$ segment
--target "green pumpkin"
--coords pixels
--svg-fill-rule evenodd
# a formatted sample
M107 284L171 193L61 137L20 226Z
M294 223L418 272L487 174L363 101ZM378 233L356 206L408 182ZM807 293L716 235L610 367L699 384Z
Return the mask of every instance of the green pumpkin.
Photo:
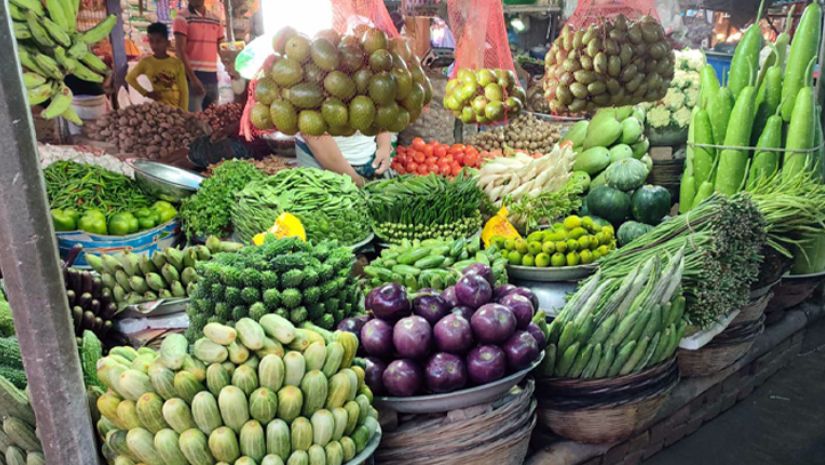
M605 179L608 185L622 191L629 191L637 188L643 185L649 173L649 170L644 162L631 158L624 158L616 161L610 164L605 171Z
M590 214L603 218L616 226L620 224L630 216L631 210L631 199L628 194L617 189L607 186L598 186L591 189L586 198L586 203Z
M619 246L623 246L631 242L637 238L653 229L653 226L635 221L627 221L620 226L616 232L616 236Z
M670 212L671 204L671 194L667 189L661 186L649 185L644 185L636 190L633 194L631 199L632 209L632 215L635 220L650 225L657 225Z

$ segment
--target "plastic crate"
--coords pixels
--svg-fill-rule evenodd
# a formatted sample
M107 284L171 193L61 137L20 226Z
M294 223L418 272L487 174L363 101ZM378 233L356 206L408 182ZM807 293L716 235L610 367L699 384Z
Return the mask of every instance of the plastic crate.
M705 51L707 63L713 67L720 82L723 86L727 84L728 78L728 72L731 65L732 55L707 51Z

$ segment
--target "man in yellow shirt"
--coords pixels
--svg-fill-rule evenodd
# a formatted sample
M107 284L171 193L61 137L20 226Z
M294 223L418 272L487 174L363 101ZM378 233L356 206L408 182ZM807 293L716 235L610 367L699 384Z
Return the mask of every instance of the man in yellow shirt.
M152 23L147 29L148 41L153 54L142 59L128 74L126 78L127 83L144 96L165 104L179 107L187 112L189 103L189 92L185 69L182 61L178 58L168 54L169 39L168 34L168 27L162 23ZM152 84L152 91L148 91L138 83L137 78L141 75L146 75Z

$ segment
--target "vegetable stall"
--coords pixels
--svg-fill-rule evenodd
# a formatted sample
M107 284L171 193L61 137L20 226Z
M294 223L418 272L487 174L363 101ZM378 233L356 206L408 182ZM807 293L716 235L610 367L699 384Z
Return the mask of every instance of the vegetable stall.
M617 444L648 428L685 378L713 376L741 361L780 313L771 298L803 288L804 300L825 277L825 147L814 78L821 37L822 8L814 2L804 9L794 35L766 43L754 25L735 50L730 72L720 76L698 50L672 50L658 17L629 10L574 15L547 49L543 85L546 114L528 112L519 74L496 65L457 66L442 89L434 89L427 70L404 38L378 24L306 35L288 26L277 32L245 105L224 106L196 115L151 103L114 110L97 122L98 137L110 142L123 160L83 148L40 147L45 189L61 258L70 329L78 350L103 461L113 465L331 465L373 463L524 463L548 435L585 444ZM478 130L461 143L416 138L394 149L390 174L358 185L350 176L271 158L210 159L211 136L236 125L248 138L399 133L423 115L435 95L460 123ZM0 303L0 400L6 464L47 464L27 394L21 353L5 298ZM16 37L39 48L26 72L50 56L35 36L39 3L13 2L28 28ZM678 189L658 183L658 150L667 146L684 155ZM199 175L155 160L188 148L210 169ZM73 116L53 93L49 113ZM97 64L77 44L73 61ZM596 421L599 417L623 419L621 427ZM456 442L449 451L438 445L438 437ZM72 56L77 38L72 32L66 53ZM168 138L155 132L159 127L180 137Z

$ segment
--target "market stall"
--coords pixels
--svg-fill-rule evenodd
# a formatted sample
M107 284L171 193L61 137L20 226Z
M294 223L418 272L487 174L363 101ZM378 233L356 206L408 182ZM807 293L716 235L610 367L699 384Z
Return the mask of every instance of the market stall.
M718 383L768 349L762 337L792 307L805 302L825 279L825 151L814 73L822 38L820 5L805 6L797 25L767 43L757 25L744 31L727 73L719 74L705 53L694 49L672 50L656 12L638 2L582 2L544 55L540 92L525 90L506 44L503 15L521 10L486 2L471 13L463 1L447 2L449 24L456 36L456 64L439 90L381 2L331 2L332 29L310 35L290 26L278 30L253 76L247 101L194 114L155 101L111 111L93 124L100 147L39 145L49 244L55 243L62 259L49 312L69 349L60 353L78 369L88 398L99 460L114 465L315 465L483 463L539 464L550 445L565 441L594 456L670 420L689 383ZM5 464L56 464L54 444L41 437L46 401L20 273L7 251L0 251L11 284L0 303L0 406ZM103 80L88 47L110 30L112 18L81 34L57 5L14 1L23 80L30 104L45 104L44 115L75 119L63 75L86 70ZM434 98L449 122L470 127L464 143L412 136L394 149L389 174L375 178L304 166L291 157L253 157L248 143L275 137L315 138L402 133L424 121ZM410 12L434 14L434 5L406 5ZM184 160L199 173L172 166L170 159ZM537 99L545 112L528 111Z

